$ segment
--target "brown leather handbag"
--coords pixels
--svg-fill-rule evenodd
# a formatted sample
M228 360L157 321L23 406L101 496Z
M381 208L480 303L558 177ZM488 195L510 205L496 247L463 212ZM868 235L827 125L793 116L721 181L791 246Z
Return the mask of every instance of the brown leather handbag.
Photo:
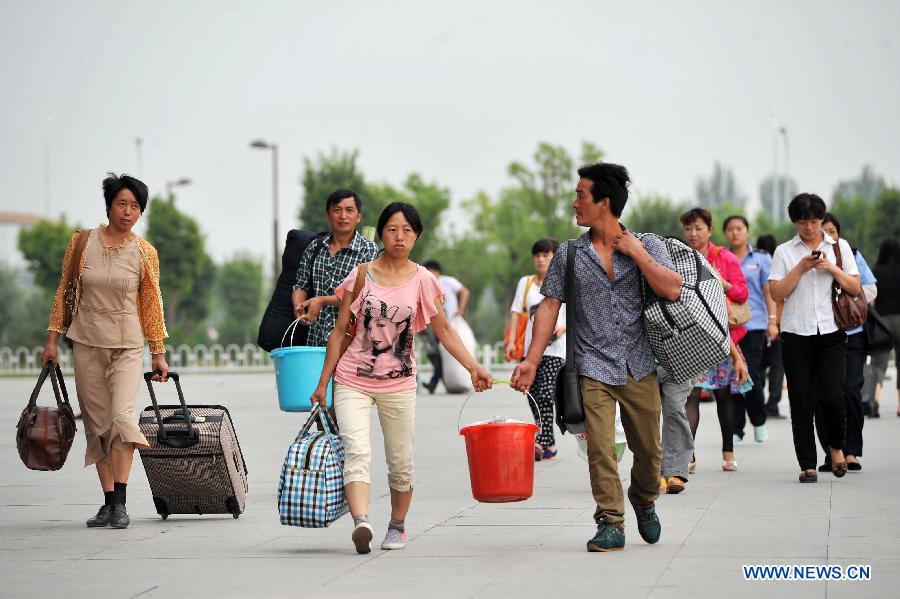
M46 471L58 470L64 465L77 429L74 414L68 399L67 392L59 366L50 361L43 368L28 404L22 412L17 427L16 445L21 459L28 469ZM39 392L49 374L57 403L57 408L36 406Z
M868 307L865 296L862 291L857 295L852 295L843 290L835 277L832 284L832 305L835 322L840 329L845 331L861 326L866 322ZM840 245L838 241L835 245L836 266L843 271Z

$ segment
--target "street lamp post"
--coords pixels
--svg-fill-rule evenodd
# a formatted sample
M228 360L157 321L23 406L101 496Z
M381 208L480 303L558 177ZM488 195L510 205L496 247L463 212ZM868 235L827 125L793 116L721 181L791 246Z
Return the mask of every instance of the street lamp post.
M174 181L166 181L166 197L170 199L173 197L173 188L178 187L187 186L192 184L192 179L184 177Z
M273 204L273 282L277 283L280 270L279 233L278 217L279 213L278 190L278 151L277 144L271 143L261 140L256 140L250 143L251 148L262 149L270 149L272 152L272 182Z

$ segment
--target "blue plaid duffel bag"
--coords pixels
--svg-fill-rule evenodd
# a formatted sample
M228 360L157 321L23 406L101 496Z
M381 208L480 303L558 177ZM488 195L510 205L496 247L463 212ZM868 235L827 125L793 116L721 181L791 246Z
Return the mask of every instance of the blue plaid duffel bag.
M282 469L278 491L278 503L281 525L315 528L326 527L349 511L344 495L343 480L344 451L340 438L336 433L337 427L328 412L316 405L288 451ZM310 428L316 420L320 421L322 430L310 432Z

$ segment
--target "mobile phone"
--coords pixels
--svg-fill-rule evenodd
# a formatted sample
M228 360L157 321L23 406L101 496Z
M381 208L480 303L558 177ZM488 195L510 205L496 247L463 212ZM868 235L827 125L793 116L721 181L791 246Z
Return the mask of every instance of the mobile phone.
M811 252L811 256L814 258L818 259L821 258L822 254L822 251L818 250L815 250Z

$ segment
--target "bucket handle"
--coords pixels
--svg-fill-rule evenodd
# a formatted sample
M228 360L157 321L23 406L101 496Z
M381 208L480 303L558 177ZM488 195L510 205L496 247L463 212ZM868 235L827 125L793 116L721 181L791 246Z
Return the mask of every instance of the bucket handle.
M463 403L458 414L457 429L458 434L461 430L460 426L462 413L466 405L475 394L474 390L468 396ZM535 408L538 414L540 414L540 410L536 401L528 390L522 393L524 393ZM509 385L512 383L508 380L499 380L495 379L492 384L502 384ZM536 420L535 424L540 425Z
M298 318L292 322L286 329L281 341L281 348L284 348L284 342L287 335L289 331L291 333L290 342L293 347L293 339L296 328L299 323L301 319Z

